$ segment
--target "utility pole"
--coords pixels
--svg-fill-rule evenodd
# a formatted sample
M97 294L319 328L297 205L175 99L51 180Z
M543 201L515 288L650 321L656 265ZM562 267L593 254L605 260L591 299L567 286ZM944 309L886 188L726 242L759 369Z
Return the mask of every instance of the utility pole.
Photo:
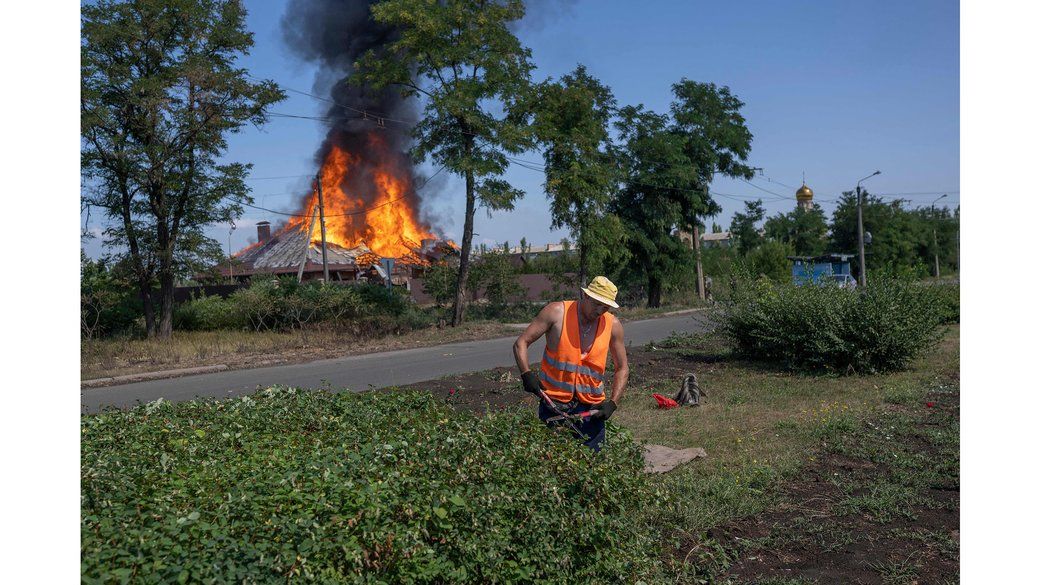
M232 233L235 228L234 224L232 223L229 230L228 245L229 267L229 277L232 284L234 283L233 274L233 263L232 248L231 239Z
M698 297L702 300L706 300L705 287L705 283L703 271L698 221L695 215L693 223L693 240L696 262L697 285ZM707 201L709 196L707 183L703 185L704 196L704 200Z
M859 287L866 287L866 282L865 248L864 239L863 216L863 201L861 187L862 182L881 173L878 170L858 181L856 186L857 206L858 235L859 257L859 266L860 270L859 281Z
M323 192L320 171L317 175L317 186L319 206L319 211L321 230L321 244L323 271L323 278L325 283L329 283L329 272L327 259L326 240L326 231L323 200Z
M935 252L934 261L935 259L935 276L938 280L940 276L939 251L937 240L937 218L935 212L935 203L947 196L947 194L944 194L931 203L931 209L933 220L933 244Z

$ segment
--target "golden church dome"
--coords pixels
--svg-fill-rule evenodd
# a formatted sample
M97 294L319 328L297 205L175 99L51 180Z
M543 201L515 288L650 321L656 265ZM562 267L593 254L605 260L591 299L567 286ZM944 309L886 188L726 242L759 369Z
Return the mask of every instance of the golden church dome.
M799 202L804 201L811 201L814 195L812 189L803 183L802 187L797 190L796 194L796 198Z

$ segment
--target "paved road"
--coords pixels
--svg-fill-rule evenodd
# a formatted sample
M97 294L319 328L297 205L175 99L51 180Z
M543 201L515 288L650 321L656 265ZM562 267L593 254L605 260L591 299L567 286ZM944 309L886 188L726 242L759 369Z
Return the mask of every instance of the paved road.
M83 412L95 412L106 406L124 407L161 398L172 401L188 400L197 396L224 397L241 396L272 385L289 385L302 388L330 387L336 390L360 391L372 388L409 384L449 375L514 365L511 347L515 336L488 340L455 343L431 347L376 353L323 360L299 364L231 371L81 390L81 408ZM668 317L625 323L626 343L643 344L654 339L662 339L673 331L686 332L704 331L707 327L702 313L695 312ZM540 359L544 342L540 339L530 350L531 359Z

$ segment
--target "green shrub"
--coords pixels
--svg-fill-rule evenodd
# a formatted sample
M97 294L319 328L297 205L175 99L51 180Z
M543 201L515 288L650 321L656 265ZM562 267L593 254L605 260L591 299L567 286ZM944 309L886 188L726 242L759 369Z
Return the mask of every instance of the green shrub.
M959 322L960 295L959 284L942 283L932 285L934 294L940 307L943 323L950 324Z
M248 287L235 291L230 298L239 316L253 328L258 331L265 328L274 329L278 327L280 323L278 316L279 311L280 293L278 289L280 282L275 278L256 274Z
M938 340L943 319L941 306L934 287L923 286L914 280L875 274L865 289L846 290L833 285L809 285L777 284L765 279L741 282L722 308L722 329L733 342L738 351L752 358L778 362L789 368L864 373L904 369L920 353Z
M138 328L138 321L143 319L143 307L136 288L125 271L117 267L112 267L102 260L90 260L81 249L80 297L81 335L88 340L121 333L131 333Z
M240 329L249 325L232 301L224 299L218 296L202 296L180 304L175 307L174 316L174 328L178 330L201 330Z
M424 393L331 393L272 389L242 399L147 404L128 411L86 416L81 419L81 570L82 582L283 582L295 579L323 582L403 583L476 583L499 582L608 583L633 582L657 571L656 535L633 517L643 503L659 497L643 473L640 449L626 435L612 434L606 448L597 454L540 424L529 411L502 411L482 418L455 412Z

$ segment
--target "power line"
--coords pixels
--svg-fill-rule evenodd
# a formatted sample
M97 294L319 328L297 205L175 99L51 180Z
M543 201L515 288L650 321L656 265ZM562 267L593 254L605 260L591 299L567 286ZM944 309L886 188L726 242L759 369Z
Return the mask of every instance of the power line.
M339 214L326 214L325 217L341 217L359 215L377 209L409 197L407 194L397 198L375 206L351 212ZM302 217L306 218L311 216L306 214L294 214L277 211L246 203L242 205L255 209L261 210L279 215L290 217ZM415 187L413 191L417 191L425 186L446 167L442 166L432 175L423 181L423 183Z
M271 180L292 178L307 177L314 176L311 174L301 174L297 175L280 176L260 177L246 177L245 180Z

